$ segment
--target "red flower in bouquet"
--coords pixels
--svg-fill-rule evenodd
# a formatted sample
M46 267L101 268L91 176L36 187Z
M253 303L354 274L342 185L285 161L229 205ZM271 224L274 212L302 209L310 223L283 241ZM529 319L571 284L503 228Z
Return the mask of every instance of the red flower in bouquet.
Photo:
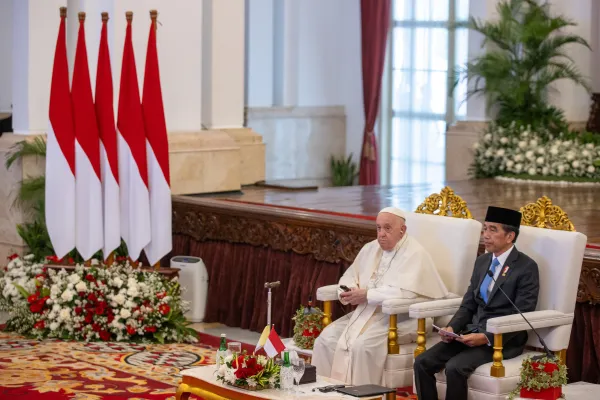
M32 313L41 313L43 309L45 301L38 300L38 301L32 303L29 308Z
M126 328L129 335L134 335L136 332L136 330L132 327L129 325L127 325Z
M6 258L10 261L11 261L19 257L18 254L14 253L10 255Z
M164 315L165 315L169 314L170 310L170 306L167 304L161 304L159 307L159 312Z
M42 320L39 321L34 324L34 328L37 329L44 329L45 327L45 322Z
M31 304L38 300L38 294L36 293L29 295L27 299L28 303Z
M101 340L106 341L110 340L110 338L111 334L107 331L105 330L101 330L99 334Z
M149 333L153 333L157 331L157 330L156 326L147 326L145 329L145 331Z
M258 364L256 357L252 356L247 357L240 355L237 359L237 365L240 365L235 372L235 376L239 379L245 379L249 377L253 376L257 374L264 369L262 365ZM245 367L243 366L245 362Z
M95 280L96 280L92 274L87 274L85 277L86 280L90 282L95 282Z

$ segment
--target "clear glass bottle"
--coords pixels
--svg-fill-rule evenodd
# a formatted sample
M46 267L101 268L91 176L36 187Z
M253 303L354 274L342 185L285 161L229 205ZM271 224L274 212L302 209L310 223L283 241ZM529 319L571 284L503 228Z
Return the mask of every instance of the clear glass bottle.
M290 356L289 351L283 351L283 363L281 367L280 380L280 385L282 390L289 391L293 390L293 369L292 365L290 361Z

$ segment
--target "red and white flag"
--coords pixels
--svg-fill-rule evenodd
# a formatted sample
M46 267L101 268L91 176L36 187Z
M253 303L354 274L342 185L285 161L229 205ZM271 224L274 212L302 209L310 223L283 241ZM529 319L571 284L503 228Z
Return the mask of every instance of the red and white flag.
M119 154L119 173L121 216L121 236L125 240L131 260L137 260L142 250L151 241L151 235L146 147L146 141L144 126L132 40L132 28L131 24L132 14L127 13L127 24L122 63L117 123Z
M75 135L76 141L75 148L76 170L76 247L84 260L88 260L103 247L103 237L102 196L100 161L100 149L98 128L90 80L85 37L85 13L79 13L79 31L73 72L72 93Z
M66 28L65 23L66 9L64 6L61 10L61 18L55 52L49 103L49 127L47 137L46 169L45 178L45 218L50 239L56 256L62 258L75 247L75 135L73 125L73 118L66 45Z
M105 261L109 256L111 252L120 246L121 237L120 216L119 181L118 168L118 149L113 104L113 84L107 34L108 13L102 13L102 26L99 50L96 80L95 99L95 107L100 139L101 178L102 178L104 226L104 239L103 254Z
M156 15L153 13L148 42L142 101L147 142L148 174L148 180L150 197L151 241L144 249L150 265L153 265L172 250L171 200L168 141L162 96L156 40Z
M264 349L266 353L269 358L273 358L283 351L286 347L285 346L276 332L275 329L271 329L268 337L264 345Z

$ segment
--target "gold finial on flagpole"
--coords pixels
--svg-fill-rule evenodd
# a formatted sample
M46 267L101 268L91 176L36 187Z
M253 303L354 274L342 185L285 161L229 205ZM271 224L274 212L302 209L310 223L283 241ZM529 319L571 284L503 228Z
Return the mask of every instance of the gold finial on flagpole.
M60 7L60 17L66 18L67 16L67 7Z
M79 11L78 16L80 22L84 22L86 17L86 13L84 12L80 12Z
M127 11L126 13L126 17L127 21L131 22L133 18L133 12L131 11Z
M103 22L107 22L109 20L109 16L108 12L103 12L101 13L102 19Z
M150 10L150 17L153 25L156 30L157 28L157 21L158 11L156 10Z

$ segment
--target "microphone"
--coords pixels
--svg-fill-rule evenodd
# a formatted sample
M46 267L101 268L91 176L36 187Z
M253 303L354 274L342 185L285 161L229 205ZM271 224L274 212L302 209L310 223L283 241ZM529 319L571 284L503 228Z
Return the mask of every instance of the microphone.
M537 336L545 351L548 358L551 359L556 359L556 355L552 352L549 349L540 335L523 314L510 298L499 285L498 288L515 309L527 323L533 331ZM496 286L497 282L492 271L488 269L487 275L491 277Z

